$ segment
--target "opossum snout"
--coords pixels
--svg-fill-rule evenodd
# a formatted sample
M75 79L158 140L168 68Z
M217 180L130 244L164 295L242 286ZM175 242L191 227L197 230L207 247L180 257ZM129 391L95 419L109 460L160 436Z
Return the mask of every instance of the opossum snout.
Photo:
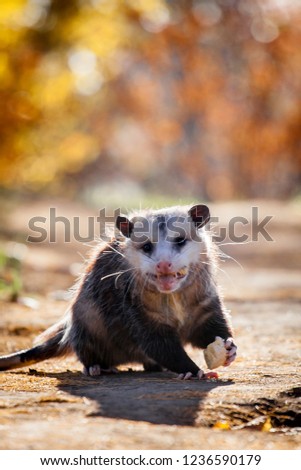
M172 273L172 263L171 263L168 261L161 261L157 263L156 268L156 273L159 274L167 274Z

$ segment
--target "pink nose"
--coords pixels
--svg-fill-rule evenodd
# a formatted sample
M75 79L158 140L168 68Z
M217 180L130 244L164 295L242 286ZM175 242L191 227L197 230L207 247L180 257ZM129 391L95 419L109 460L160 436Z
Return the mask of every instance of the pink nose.
M167 274L173 271L171 269L173 264L167 261L161 261L157 264L156 268L158 273L161 274Z

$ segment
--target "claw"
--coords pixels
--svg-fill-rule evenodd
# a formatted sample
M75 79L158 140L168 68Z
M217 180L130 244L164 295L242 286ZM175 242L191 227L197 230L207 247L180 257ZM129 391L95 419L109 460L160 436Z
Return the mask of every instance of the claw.
M211 378L206 376L209 374L204 374L204 372L200 369L195 377L191 372L183 373L179 374L177 378L181 380L189 380L193 378L198 378L196 379L201 380L205 378ZM213 372L212 374L216 375L216 376L218 375Z
M186 372L188 373L183 373L179 374L177 378L181 380L189 380L192 376L193 378L193 374L190 372Z
M227 338L227 340L225 340L225 348L228 350L232 348L233 345L234 347L234 343L232 338Z
M90 376L100 376L102 371L101 367L98 365L94 365L89 367L88 372Z
M190 372L189 372L185 374L184 379L185 380L189 380L192 376L193 378L193 374Z

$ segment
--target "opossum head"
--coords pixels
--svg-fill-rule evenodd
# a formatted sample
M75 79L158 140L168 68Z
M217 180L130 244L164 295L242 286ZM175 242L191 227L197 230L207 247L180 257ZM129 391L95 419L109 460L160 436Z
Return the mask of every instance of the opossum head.
M116 226L126 238L125 249L124 253L129 263L134 269L136 276L140 276L144 286L157 290L162 293L172 293L182 288L189 283L189 279L192 279L197 264L201 262L202 258L207 259L209 247L209 240L204 228L205 224L209 221L210 215L208 207L204 205L197 205L190 208L184 207L175 207L153 211L140 212L129 217L119 216L116 221Z

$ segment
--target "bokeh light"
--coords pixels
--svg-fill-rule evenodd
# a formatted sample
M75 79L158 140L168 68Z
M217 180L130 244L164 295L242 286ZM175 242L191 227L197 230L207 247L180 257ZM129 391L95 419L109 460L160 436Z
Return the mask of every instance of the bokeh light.
M301 100L301 3L293 0L235 0L231 1L211 0L176 1L158 0L137 1L99 0L61 2L57 0L5 0L1 6L0 19L0 97L2 105L0 120L1 188L69 194L93 193L102 186L113 185L121 181L144 192L174 194L195 198L220 199L251 197L290 197L299 194L301 175L301 146L300 142Z

